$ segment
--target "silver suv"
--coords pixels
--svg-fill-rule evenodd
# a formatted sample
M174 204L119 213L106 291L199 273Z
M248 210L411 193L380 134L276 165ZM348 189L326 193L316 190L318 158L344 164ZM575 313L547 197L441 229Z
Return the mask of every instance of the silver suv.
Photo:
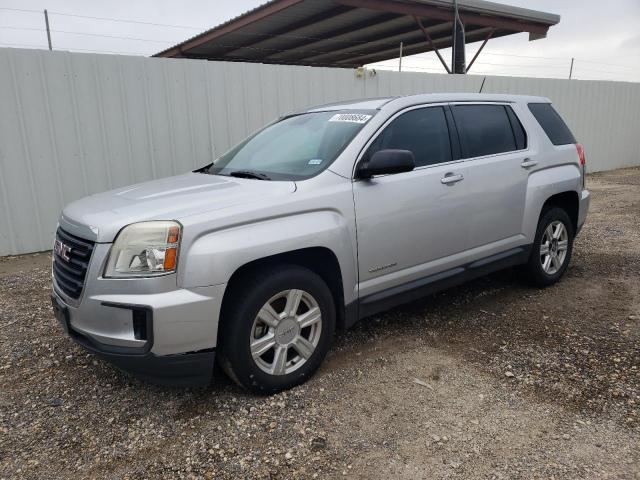
M327 105L287 116L265 127L207 166L193 172L91 196L66 206L59 220L53 255L53 307L57 318L74 341L132 374L161 383L184 385L205 384L211 380L215 358L233 380L251 391L268 393L292 387L308 378L321 365L335 331L347 328L362 318L502 268L517 266L538 287L558 282L569 265L574 237L585 222L590 196L585 187L585 153L547 99L527 96L464 94L428 94Z

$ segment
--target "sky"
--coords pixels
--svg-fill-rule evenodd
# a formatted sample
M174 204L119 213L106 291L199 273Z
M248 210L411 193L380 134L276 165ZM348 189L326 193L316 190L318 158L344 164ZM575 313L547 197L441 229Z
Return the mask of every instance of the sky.
M87 52L150 55L210 28L261 4L265 0L134 0L0 0L0 47L31 48L47 48L43 9L48 8L53 49ZM482 74L568 78L572 57L574 60L573 78L640 82L640 0L499 0L503 3L559 14L561 18L560 24L551 28L546 39L529 42L526 33L490 40L469 73ZM442 65L433 53L405 57L402 70L443 74ZM369 66L381 69L398 70L398 60L389 60ZM480 42L467 46L467 60L471 60ZM444 58L450 60L450 50L442 50Z

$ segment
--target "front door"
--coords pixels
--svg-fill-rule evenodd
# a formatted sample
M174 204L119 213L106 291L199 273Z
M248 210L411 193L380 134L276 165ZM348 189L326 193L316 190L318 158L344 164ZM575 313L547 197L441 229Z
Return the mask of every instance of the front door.
M451 268L463 262L467 231L469 200L465 187L466 168L464 162L457 161L457 151L452 152L450 131L446 116L446 106L431 106L414 108L396 115L370 144L361 160L365 161L376 151L387 149L399 149L413 151L417 168L410 172L380 176L354 182L354 195L357 229L360 298L398 286Z

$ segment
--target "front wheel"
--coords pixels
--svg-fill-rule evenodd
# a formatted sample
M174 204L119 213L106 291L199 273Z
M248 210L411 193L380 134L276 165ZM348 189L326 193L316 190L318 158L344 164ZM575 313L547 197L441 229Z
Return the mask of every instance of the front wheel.
M574 236L573 224L565 210L557 207L553 207L542 214L539 221L529 261L523 267L523 271L529 281L537 285L543 287L549 286L557 282L564 274L569 264L572 252Z
M221 332L220 356L223 368L232 379L241 386L257 393L271 393L290 388L305 381L318 367L326 355L335 329L335 307L330 290L320 276L305 268L294 265L257 271L247 274L234 284L234 290L225 309Z

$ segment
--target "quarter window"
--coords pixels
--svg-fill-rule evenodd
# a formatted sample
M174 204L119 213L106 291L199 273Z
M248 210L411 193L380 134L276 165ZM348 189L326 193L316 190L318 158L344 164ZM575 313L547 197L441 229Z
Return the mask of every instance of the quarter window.
M369 148L364 158L369 158L376 152L380 150L393 149L409 150L413 152L415 159L416 167L448 162L452 160L451 148L448 127L443 107L429 107L409 111L395 118L376 139Z
M453 105L452 109L459 134L464 158L470 158L513 151L525 148L526 144L526 139L524 131L513 111L513 123L507 109L504 105L483 105Z
M551 104L545 103L530 103L528 106L531 112L539 123L551 141L555 145L562 145L576 143L574 136L558 113L556 111Z

